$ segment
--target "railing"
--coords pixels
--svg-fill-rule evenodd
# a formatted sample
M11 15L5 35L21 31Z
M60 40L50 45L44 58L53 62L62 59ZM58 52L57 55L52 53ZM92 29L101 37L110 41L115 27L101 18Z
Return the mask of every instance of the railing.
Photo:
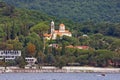
M67 72L67 70L63 69L13 69L12 72L21 73L19 72L27 73L31 72L29 73L35 73L44 72L42 73L47 72L62 72L60 73L65 72Z

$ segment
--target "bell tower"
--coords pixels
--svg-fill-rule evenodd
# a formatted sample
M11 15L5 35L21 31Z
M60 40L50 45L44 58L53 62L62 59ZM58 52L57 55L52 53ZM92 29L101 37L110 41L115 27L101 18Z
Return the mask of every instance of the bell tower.
M51 24L51 33L52 35L55 29L54 22L54 21L52 21Z

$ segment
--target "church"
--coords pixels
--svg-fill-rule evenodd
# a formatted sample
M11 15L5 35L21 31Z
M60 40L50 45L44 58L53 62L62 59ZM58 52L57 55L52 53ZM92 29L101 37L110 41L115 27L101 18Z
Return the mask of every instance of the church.
M50 34L46 34L48 33L44 34L44 38L48 40L53 39L51 40L55 40L57 37L57 36L61 37L65 35L66 36L67 36L71 37L72 35L72 33L68 30L65 29L65 26L62 22L59 26L59 29L57 30L55 30L55 26L54 21L52 21L50 26L51 30L50 28Z

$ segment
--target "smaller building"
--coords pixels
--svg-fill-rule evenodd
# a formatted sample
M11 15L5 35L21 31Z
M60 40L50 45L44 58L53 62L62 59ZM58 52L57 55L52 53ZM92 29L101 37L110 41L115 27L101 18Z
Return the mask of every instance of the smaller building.
M0 60L6 59L4 60L6 61L15 60L16 58L21 56L21 51L19 50L1 50L0 53Z
M36 63L37 59L33 57L32 57L26 57L25 60L28 64L25 66L25 69L36 69L35 61Z
M89 48L89 46L75 46L75 48L79 49L88 50Z
M89 49L89 46L76 46L70 45L65 47L70 48L74 48L78 49L87 50Z
M88 37L88 35L86 34L81 35L84 37Z
M59 46L60 45L53 43L55 44L50 44L49 47L58 48Z
M32 57L26 57L25 60L28 64L36 64L34 63L38 60L36 58Z

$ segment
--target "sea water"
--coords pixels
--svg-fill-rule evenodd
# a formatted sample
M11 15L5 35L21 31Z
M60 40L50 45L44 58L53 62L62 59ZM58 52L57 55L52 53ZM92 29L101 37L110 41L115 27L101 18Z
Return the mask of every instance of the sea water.
M105 73L104 77L103 75L100 74L102 73L3 73L1 74L0 75L0 80L120 80L120 73L114 73L116 74L109 73Z

